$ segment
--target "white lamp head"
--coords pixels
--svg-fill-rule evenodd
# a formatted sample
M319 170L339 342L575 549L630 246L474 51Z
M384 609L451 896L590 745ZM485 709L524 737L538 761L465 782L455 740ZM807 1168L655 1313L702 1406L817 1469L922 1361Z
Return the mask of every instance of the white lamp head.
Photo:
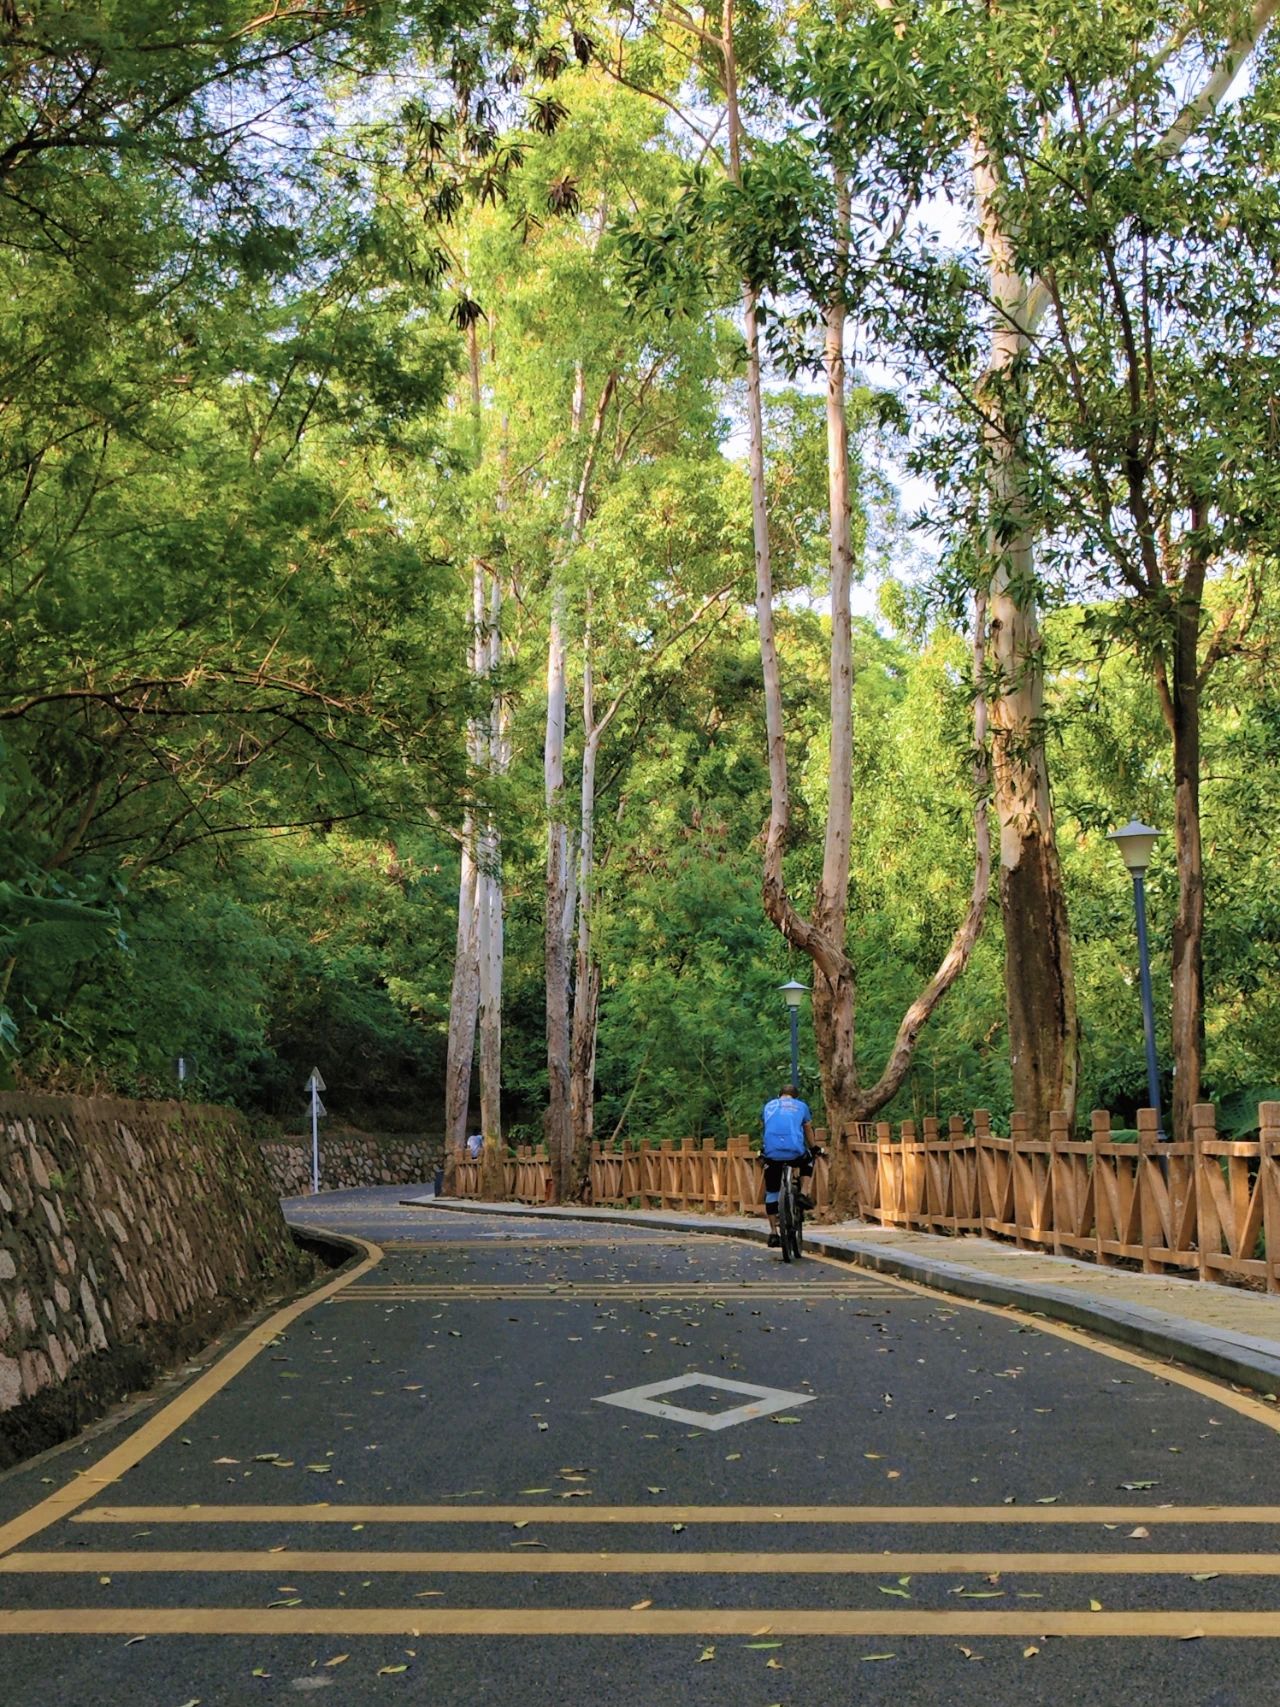
M794 979L783 984L778 987L787 1005L792 1008L798 1008L803 996L808 991L808 987L802 983Z
M1149 865L1155 841L1159 838L1161 832L1132 818L1124 827L1109 833L1108 838L1116 844L1127 867L1132 874L1141 875Z

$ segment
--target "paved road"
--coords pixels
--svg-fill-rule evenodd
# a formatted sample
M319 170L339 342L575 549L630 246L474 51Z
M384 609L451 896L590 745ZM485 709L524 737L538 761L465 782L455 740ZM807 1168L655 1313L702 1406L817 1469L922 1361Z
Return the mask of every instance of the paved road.
M787 1268L762 1247L716 1238L404 1209L376 1191L299 1205L297 1218L362 1234L382 1247L382 1259L323 1288L292 1318L255 1331L159 1406L0 1483L0 1698L7 1707L42 1707L55 1698L107 1707L233 1707L315 1694L335 1705L415 1699L440 1704L751 1707L952 1702L1257 1707L1276 1698L1273 1638L1280 1634L1280 1492L1274 1407L1027 1317L955 1303L864 1272L813 1261Z

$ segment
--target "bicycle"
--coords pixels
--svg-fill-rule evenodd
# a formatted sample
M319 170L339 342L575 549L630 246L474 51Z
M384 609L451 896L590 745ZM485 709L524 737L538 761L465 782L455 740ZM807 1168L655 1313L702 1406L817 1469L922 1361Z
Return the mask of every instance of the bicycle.
M782 1168L776 1212L783 1261L789 1263L803 1257L804 1179L799 1166L801 1157L792 1161L780 1164ZM812 1153L815 1159L825 1153L816 1147ZM768 1160L761 1155L755 1158L762 1167Z

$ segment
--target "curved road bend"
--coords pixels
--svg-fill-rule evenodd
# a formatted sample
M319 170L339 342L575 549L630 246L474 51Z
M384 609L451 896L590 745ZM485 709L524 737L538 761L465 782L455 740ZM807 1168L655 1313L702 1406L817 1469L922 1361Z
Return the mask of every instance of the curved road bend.
M0 1482L0 1697L6 1706L243 1707L248 1703L429 1701L439 1705L751 1707L938 1703L1254 1707L1275 1700L1280 1607L1280 1484L1274 1407L1024 1316L952 1302L881 1277L811 1259L789 1268L759 1245L641 1229L401 1209L392 1190L291 1204L294 1219L362 1235L383 1254L243 1340L167 1401Z

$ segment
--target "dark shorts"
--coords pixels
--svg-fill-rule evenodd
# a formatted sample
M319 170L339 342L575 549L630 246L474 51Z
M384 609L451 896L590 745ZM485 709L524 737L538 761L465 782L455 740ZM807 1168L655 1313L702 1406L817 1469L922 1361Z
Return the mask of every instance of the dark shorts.
M813 1172L815 1157L812 1151L807 1150L802 1157L791 1161L763 1159L765 1190L767 1194L776 1194L780 1192L783 1169L790 1164L796 1166L802 1177L809 1177Z

